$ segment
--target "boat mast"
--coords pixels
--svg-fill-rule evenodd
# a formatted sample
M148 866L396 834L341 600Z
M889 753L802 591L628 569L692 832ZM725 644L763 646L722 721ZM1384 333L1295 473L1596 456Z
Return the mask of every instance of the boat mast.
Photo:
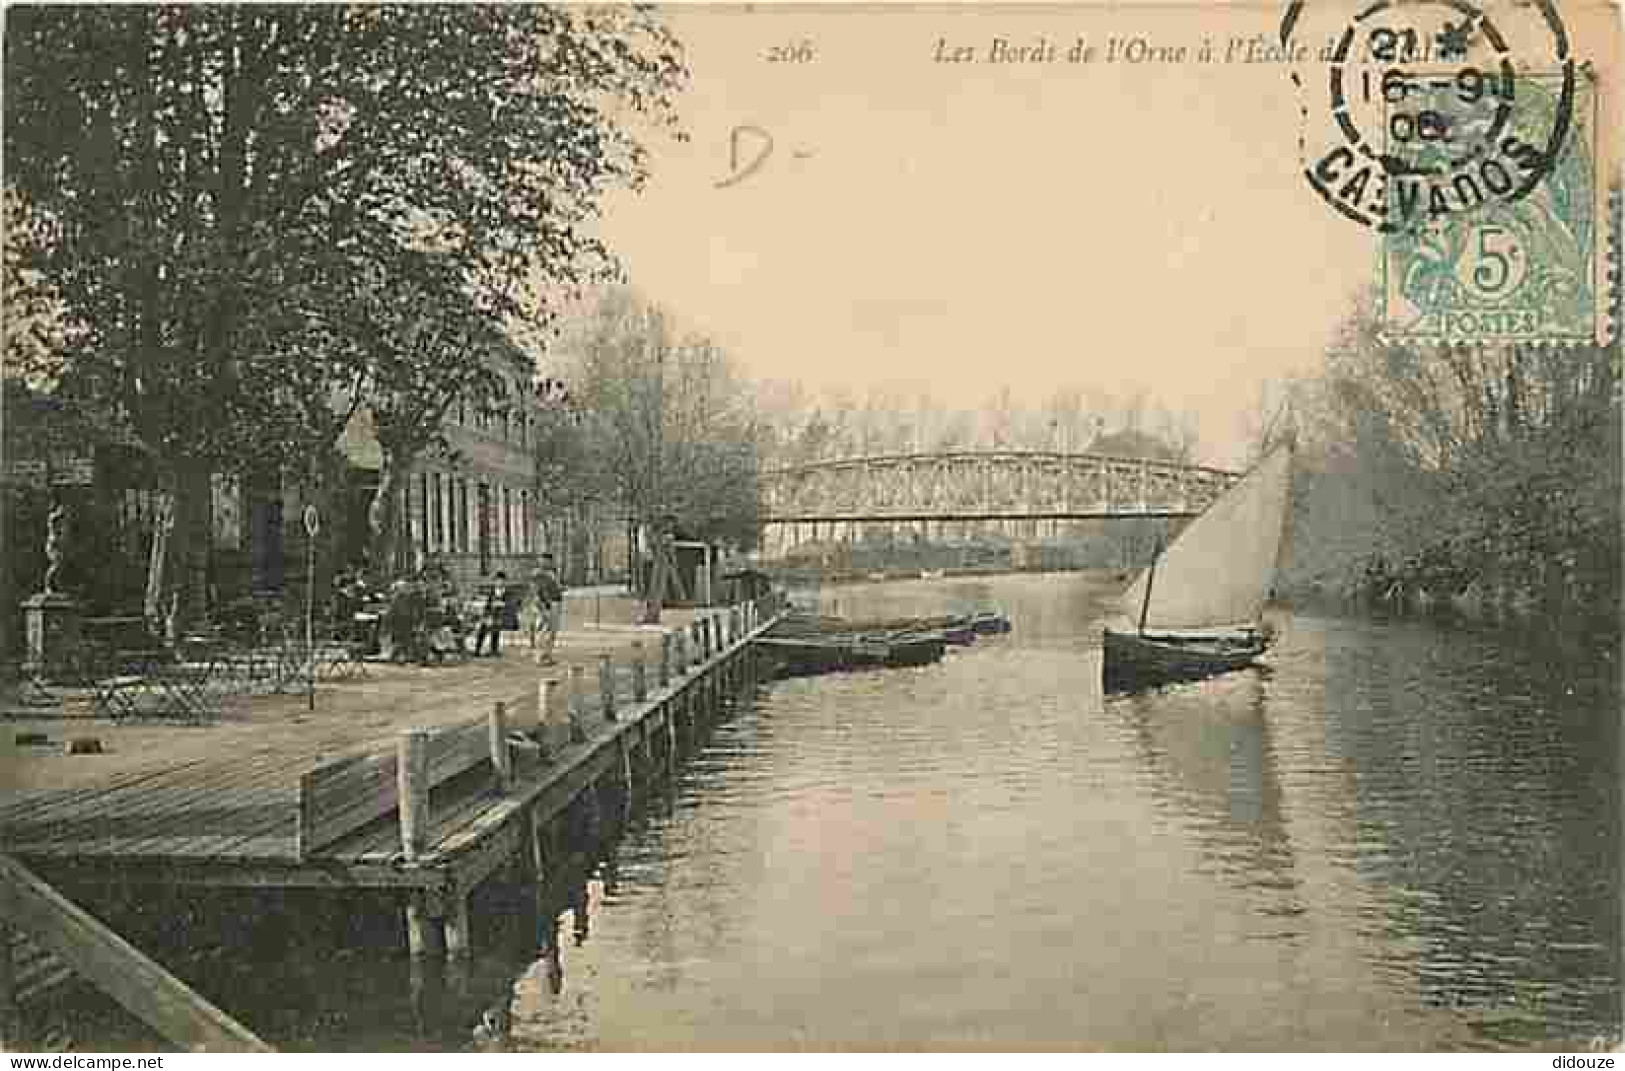
M1147 572L1146 585L1138 622L1138 633L1143 636L1155 574L1157 561L1163 550L1160 539L1154 552L1153 559Z

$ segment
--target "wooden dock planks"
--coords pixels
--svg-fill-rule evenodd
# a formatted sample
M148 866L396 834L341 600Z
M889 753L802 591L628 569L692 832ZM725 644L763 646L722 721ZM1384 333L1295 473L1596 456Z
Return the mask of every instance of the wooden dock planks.
M268 744L228 758L197 759L136 769L101 785L60 791L35 791L8 799L0 809L0 833L24 858L68 864L122 866L182 883L188 870L205 884L233 884L233 866L241 866L241 884L334 887L373 885L431 887L472 866L498 842L507 843L518 818L530 814L547 821L621 763L620 749L643 739L721 674L752 637L739 634L733 643L651 689L646 701L631 704L632 668L618 664L611 675L618 704L618 721L586 716L587 740L559 747L544 765L531 756L521 762L508 794L494 790L488 718L481 716L431 732L430 741L431 802L426 852L410 864L403 857L397 818L396 751L381 737L369 752L333 759L332 739ZM509 699L510 725L534 724L535 689ZM581 712L596 714L602 698L597 687L577 697Z

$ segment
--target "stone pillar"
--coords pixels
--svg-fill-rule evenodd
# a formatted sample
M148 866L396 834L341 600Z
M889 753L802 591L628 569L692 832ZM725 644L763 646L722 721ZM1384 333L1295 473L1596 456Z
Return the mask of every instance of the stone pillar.
M43 592L30 597L23 604L27 652L26 672L37 678L51 679L53 672L65 665L66 656L79 643L81 613L76 601L63 593Z

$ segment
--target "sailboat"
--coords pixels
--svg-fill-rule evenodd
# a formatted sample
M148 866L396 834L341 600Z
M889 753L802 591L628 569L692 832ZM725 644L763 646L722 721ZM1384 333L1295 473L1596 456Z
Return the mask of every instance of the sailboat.
M1274 449L1188 526L1135 580L1123 597L1124 609L1138 619L1132 628L1105 627L1103 641L1104 679L1108 691L1129 691L1171 681L1194 679L1242 668L1255 662L1266 650L1272 638L1261 617L1274 578L1289 502L1293 447L1290 440Z

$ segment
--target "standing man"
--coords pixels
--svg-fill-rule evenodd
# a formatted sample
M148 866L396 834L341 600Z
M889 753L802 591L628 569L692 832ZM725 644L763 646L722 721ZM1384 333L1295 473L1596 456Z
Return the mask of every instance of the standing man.
M552 665L562 611L563 587L557 572L553 555L545 552L540 559L540 566L532 584L532 597L535 601L535 610L529 621L531 647L535 651L538 664ZM538 632L543 636L542 643L538 647Z
M485 642L489 637L492 657L500 657L500 638L508 613L508 592L505 572L499 570L495 575L493 584L487 595L481 614L480 629L476 639L474 656L479 657L484 649Z

